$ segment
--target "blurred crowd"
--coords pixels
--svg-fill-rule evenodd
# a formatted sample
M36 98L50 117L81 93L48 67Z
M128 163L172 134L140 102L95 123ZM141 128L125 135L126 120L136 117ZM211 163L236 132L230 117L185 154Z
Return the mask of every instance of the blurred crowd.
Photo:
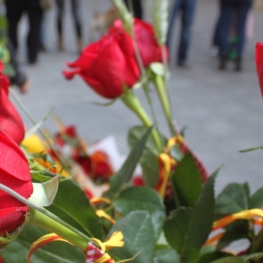
M26 37L27 59L28 64L37 64L39 52L47 50L45 41L47 33L46 22L46 12L52 8L56 9L55 19L54 24L56 28L57 36L57 48L61 51L65 50L64 36L66 32L63 26L63 22L65 14L65 5L70 4L71 15L75 30L76 40L76 50L80 54L84 46L80 0L1 0L1 14L7 19L7 29L0 32L5 32L6 46L11 55L11 62L15 70L15 74L10 78L11 84L18 86L23 94L29 90L29 83L26 74L21 68L16 58L16 53L19 47L18 34L19 24L23 15L27 16L29 29ZM229 61L234 64L235 71L241 71L243 68L243 62L246 39L247 37L248 25L251 21L253 13L253 4L254 0L212 0L218 2L218 16L215 21L214 32L211 32L211 48L215 51L218 58L218 70L225 70ZM189 67L189 62L188 55L191 44L196 8L198 4L198 0L171 0L167 38L167 45L170 53L174 52L174 40L177 17L180 17L180 32L177 41L176 62L179 67L185 68ZM101 13L97 12L91 20L89 41L95 41L94 31L100 34L104 34L117 16L117 12L113 8ZM143 0L124 0L127 7L137 18L144 19Z

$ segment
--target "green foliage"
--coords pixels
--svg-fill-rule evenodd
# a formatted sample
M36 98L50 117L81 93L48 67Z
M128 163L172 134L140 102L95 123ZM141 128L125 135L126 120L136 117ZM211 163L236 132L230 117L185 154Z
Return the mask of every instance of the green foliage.
M39 249L33 254L32 258L32 262L43 263L69 263L84 262L85 256L83 252L79 249L69 244L62 242L53 242L46 245ZM5 249L1 251L1 257L3 257L4 261L9 263L13 262L18 263L23 263L27 262L27 258L30 246L35 241L42 236L48 233L47 231L32 225L27 225L23 230L19 237L14 241L8 245Z
M95 237L103 240L104 237L100 221L94 210L93 206L91 205L84 192L80 189L78 185L71 180L65 180L60 183L58 191L55 199L52 205L48 209L64 221L70 224L75 226L77 229L86 233L91 237Z
M222 217L248 209L248 199L246 189L243 185L236 183L232 183L228 185L227 185L224 189L219 195L216 201L216 219L222 218Z
M149 137L146 143L141 157L139 161L142 167L144 181L147 186L151 186L153 187L157 184L159 176L159 169L158 160L159 154L151 137ZM128 133L128 143L131 149L132 148L141 140L141 139L146 130L147 129L142 126L135 126L130 129Z
M153 230L154 230L154 236L156 241L159 236L162 229L165 217L164 206L162 201L158 193L152 189L147 187L131 187L121 192L119 196L113 201L113 205L115 210L122 215L126 215L133 211L146 211L150 213L153 226L155 226Z
M215 203L214 190L215 179L216 175L212 175L208 180L204 186L204 188L197 202L194 207L182 207L178 209L174 212L173 216L167 219L165 223L164 228L166 238L169 243L180 255L181 259L180 263L194 263L199 261L200 255L200 250L202 246L205 242L212 228L213 221L214 217L214 207Z
M152 262L157 263L180 263L180 258L176 251L168 247L164 247L166 248L158 249L155 252L154 261Z
M151 216L147 211L134 211L125 216L114 225L111 232L117 231L117 230L122 232L124 236L124 240L125 244L123 248L115 248L110 251L120 259L128 259L137 256L132 260L128 262L134 263L138 263L153 262L154 255L155 251L155 238L154 227L152 223Z
M136 143L123 166L122 167L119 172L112 177L110 179L110 190L111 194L117 194L124 185L129 182L132 176L136 166L141 156L148 138L151 133L152 129L148 129Z
M201 179L200 174L196 165L193 157L191 153L189 152L178 164L178 165L175 171L171 176L171 180L173 187L174 188L176 192L179 200L180 205L185 206L189 206L193 207L195 204L202 190L202 183Z

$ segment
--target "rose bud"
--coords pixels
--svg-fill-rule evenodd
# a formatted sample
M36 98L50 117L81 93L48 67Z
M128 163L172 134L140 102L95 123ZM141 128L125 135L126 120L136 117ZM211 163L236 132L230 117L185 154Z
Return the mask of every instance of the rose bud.
M108 99L113 99L123 95L125 88L130 88L138 81L140 74L139 68L136 60L134 56L134 51L132 42L129 35L125 32L118 32L116 31L109 35L105 36L100 40L91 44L84 49L80 57L73 63L68 63L68 66L75 69L68 71L63 71L64 76L68 79L72 79L78 73L90 87L98 94Z

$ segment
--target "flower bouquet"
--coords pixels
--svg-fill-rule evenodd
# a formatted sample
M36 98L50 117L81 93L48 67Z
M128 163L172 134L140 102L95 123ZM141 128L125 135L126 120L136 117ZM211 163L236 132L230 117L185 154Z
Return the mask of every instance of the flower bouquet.
M9 87L8 79L2 72L0 76L0 208L0 229L1 261L8 263L41 262L74 262L99 263L122 262L147 263L223 263L262 262L263 258L263 197L263 187L251 194L248 184L231 183L227 185L217 197L214 190L216 178L220 171L220 167L210 176L202 162L185 141L184 132L177 129L173 119L167 84L169 80L168 61L169 57L165 42L167 28L168 0L154 0L152 24L136 19L130 14L121 0L111 0L119 15L107 34L98 41L87 46L76 61L67 65L72 69L63 71L65 78L71 79L78 74L97 94L108 100L104 106L108 106L116 100L121 100L140 120L141 124L129 129L127 138L130 150L127 157L114 159L114 143L109 139L90 145L78 136L76 127L63 125L61 121L55 118L58 131L55 135L42 129L43 120L36 123ZM168 136L164 133L157 120L151 97L155 92L160 100L169 132ZM33 124L30 129L25 130L21 116L8 98L11 93L31 119ZM260 85L263 90L263 44L258 43L256 49L256 62ZM143 89L148 102L148 111L143 107L135 90L139 88ZM240 242L234 249L231 245L239 240L246 240L246 245Z

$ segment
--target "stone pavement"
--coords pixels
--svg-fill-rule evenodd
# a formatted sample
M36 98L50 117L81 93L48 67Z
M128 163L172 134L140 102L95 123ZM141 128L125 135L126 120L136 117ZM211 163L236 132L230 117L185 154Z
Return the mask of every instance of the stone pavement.
M210 55L210 48L211 36L217 13L216 0L199 0L196 16L189 62L191 65L191 69L182 69L172 66L170 78L169 91L173 109L173 116L180 128L187 127L186 134L186 140L191 147L201 158L211 173L224 163L224 165L218 177L216 187L217 191L221 190L227 183L235 181L241 183L248 181L253 191L263 184L263 151L257 151L246 153L240 153L239 150L263 145L263 102L258 85L254 62L254 46L257 41L263 41L263 14L257 10L254 14L254 33L247 43L244 62L244 70L240 73L235 73L229 64L229 70L220 73L217 69L217 60ZM54 112L66 125L73 124L77 126L79 134L90 143L109 135L114 135L121 153L127 154L126 134L130 126L139 124L139 120L118 101L109 107L97 106L89 102L106 102L89 90L82 80L77 77L71 81L66 81L60 72L66 68L66 62L75 60L77 56L72 23L69 11L70 7L66 6L68 10L66 22L67 31L65 35L66 51L61 53L56 50L56 36L54 28L55 21L53 9L47 14L46 33L48 52L41 54L38 66L25 66L32 83L32 89L27 95L18 95L36 120L39 121L46 116L53 106ZM85 40L87 44L88 23L94 9L106 10L110 2L105 0L82 0L82 12L85 30ZM159 124L167 131L157 98L154 97L154 104L158 112L158 118L162 119ZM25 21L22 22L20 36L22 42L27 28ZM44 125L52 131L57 130L49 118ZM21 42L20 54L22 62L25 59L24 46ZM31 124L23 112L22 115L25 122L30 128ZM137 91L144 104L145 100L141 90Z

